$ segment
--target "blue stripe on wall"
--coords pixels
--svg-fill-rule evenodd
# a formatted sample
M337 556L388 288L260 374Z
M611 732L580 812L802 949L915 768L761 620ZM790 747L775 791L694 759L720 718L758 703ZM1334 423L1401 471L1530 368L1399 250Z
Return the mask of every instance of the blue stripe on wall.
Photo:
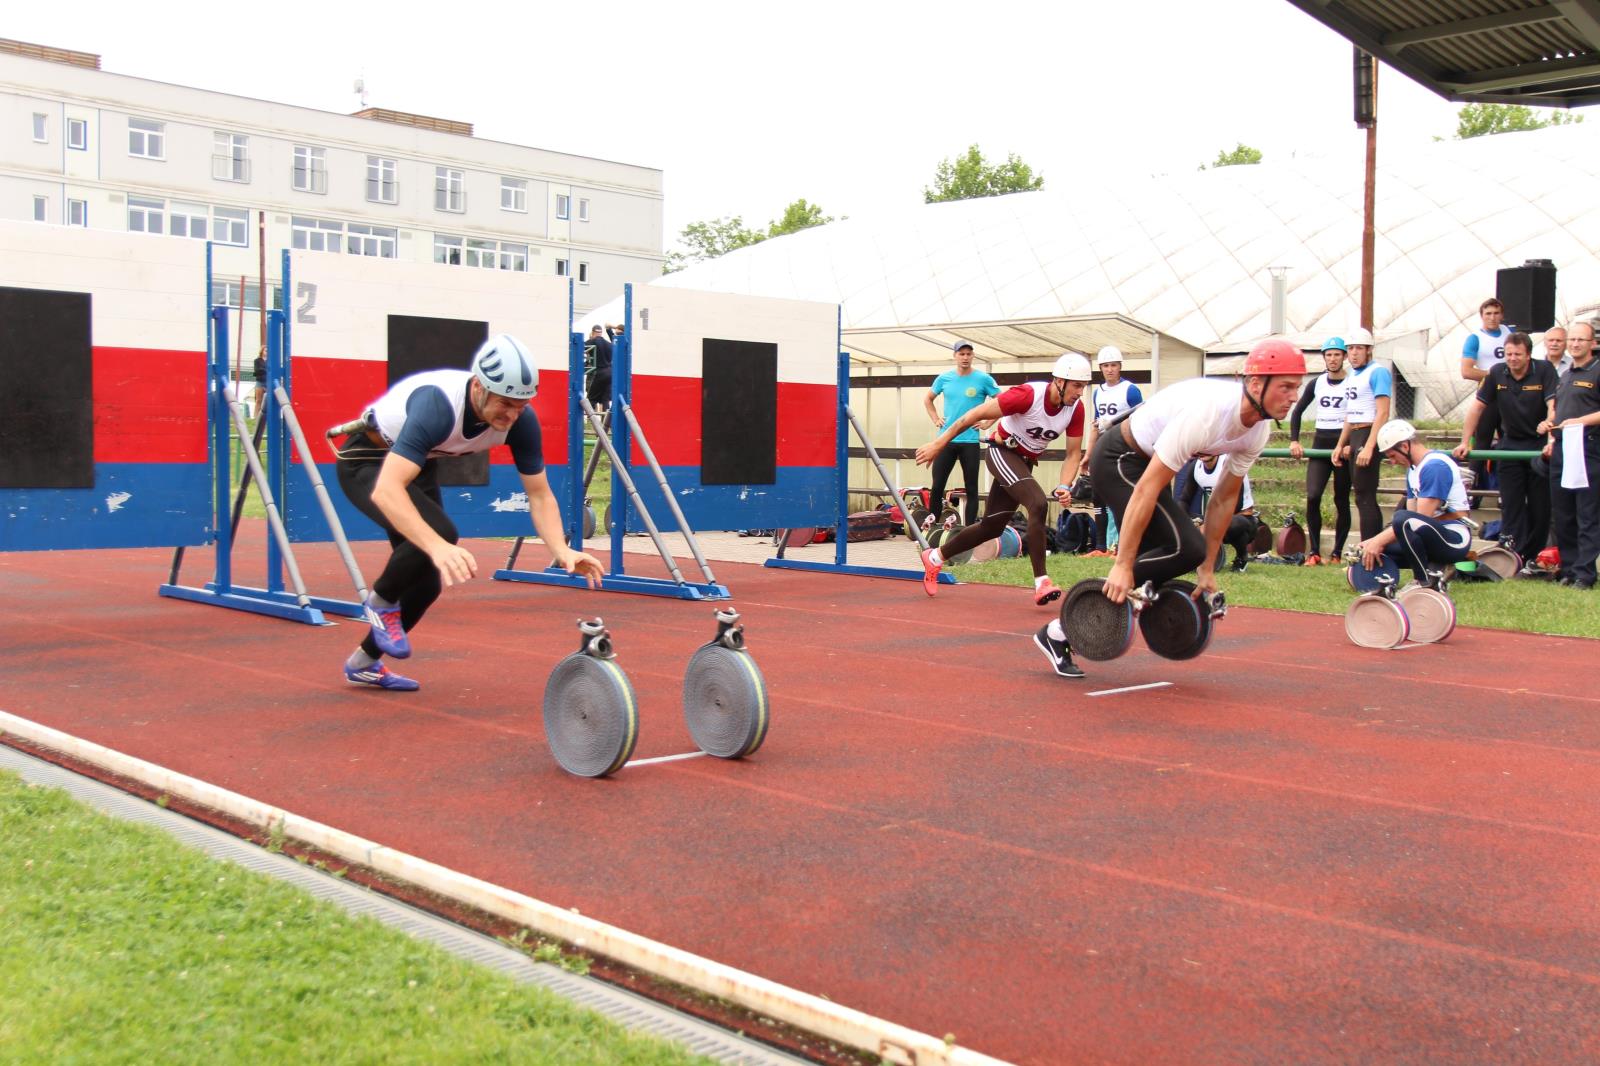
M0 489L0 551L103 548L196 546L210 542L210 464L124 464L96 463L93 489Z

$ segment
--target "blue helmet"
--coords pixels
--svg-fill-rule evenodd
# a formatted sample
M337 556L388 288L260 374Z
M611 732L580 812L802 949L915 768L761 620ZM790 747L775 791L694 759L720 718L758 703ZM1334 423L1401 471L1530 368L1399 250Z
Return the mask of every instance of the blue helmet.
M1348 354L1348 346L1343 337L1337 336L1332 336L1327 339L1321 347L1321 351L1325 353L1332 350L1336 350L1342 353Z
M537 395L539 375L532 356L522 343L508 334L498 334L488 339L472 357L471 369L475 377L489 392L513 399L530 399Z

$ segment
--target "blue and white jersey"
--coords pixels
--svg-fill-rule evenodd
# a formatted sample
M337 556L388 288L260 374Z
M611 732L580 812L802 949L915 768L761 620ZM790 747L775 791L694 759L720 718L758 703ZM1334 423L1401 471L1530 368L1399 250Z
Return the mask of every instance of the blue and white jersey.
M1504 360L1504 345L1511 332L1507 327L1503 326L1493 333L1480 328L1469 335L1464 344L1462 359L1474 359L1476 368L1485 372Z
M507 431L498 431L477 419L468 402L468 389L473 376L470 371L446 369L422 372L402 379L371 405L375 429L395 453L420 465L432 457L474 454L504 443L509 445L519 473L536 474L543 470L542 437L537 417L530 405Z
M1203 462L1195 462L1193 469L1193 476L1196 484L1204 491L1206 503L1214 492L1225 465L1218 460L1208 472ZM1240 494L1235 511L1248 511L1254 509L1255 505L1249 475L1243 475Z
M1386 367L1370 362L1359 370L1351 369L1347 371L1344 383L1345 397L1345 421L1357 424L1372 423L1376 418L1378 397L1391 397L1393 392L1392 375Z
M1091 398L1092 414L1096 420L1110 416L1114 416L1139 405L1142 401L1142 395L1137 385L1124 378L1115 385L1102 384L1093 388Z
M1342 378L1337 381L1332 380L1325 371L1315 379L1313 390L1313 405L1315 409L1315 429L1320 430L1340 430L1346 421L1346 378Z
M1408 500L1431 498L1443 501L1443 508L1461 515L1469 513L1469 503L1460 468L1448 452L1432 450L1425 454L1421 461L1406 472L1406 496Z

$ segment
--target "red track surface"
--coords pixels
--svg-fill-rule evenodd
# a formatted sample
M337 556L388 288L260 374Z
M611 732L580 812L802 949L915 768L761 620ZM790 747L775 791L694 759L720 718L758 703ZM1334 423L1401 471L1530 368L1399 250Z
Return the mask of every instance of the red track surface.
M577 642L576 617L603 615L644 709L638 759L693 751L679 708L683 664L714 631L710 605L486 581L448 591L415 635L416 695L350 689L338 669L360 632L352 623L318 629L156 597L166 553L129 551L0 555L0 708L657 939L1004 1058L1027 1062L1593 1062L1600 1058L1600 703L1594 642L1459 629L1447 644L1388 653L1352 648L1335 617L1234 609L1202 659L1174 665L1137 648L1078 683L1054 677L1028 637L1050 615L1019 589L960 585L929 601L918 584L716 565L734 592L775 710L767 745L744 763L701 758L634 767L599 783L564 775L544 747L539 711L545 675ZM332 549L308 546L301 562L316 591L344 594ZM1164 680L1172 687L1090 698L1087 692ZM485 573L500 562L504 544L477 544ZM369 544L358 550L370 576L383 556ZM200 583L205 555L193 552L186 578Z

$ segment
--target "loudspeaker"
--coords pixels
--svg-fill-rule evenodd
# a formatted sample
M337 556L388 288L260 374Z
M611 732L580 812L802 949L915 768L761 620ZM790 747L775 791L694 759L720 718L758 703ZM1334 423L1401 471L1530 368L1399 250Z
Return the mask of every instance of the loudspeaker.
M1496 281L1496 297L1504 305L1504 324L1524 332L1534 333L1546 330L1555 324L1556 267L1548 260L1528 260L1522 267L1498 269Z

